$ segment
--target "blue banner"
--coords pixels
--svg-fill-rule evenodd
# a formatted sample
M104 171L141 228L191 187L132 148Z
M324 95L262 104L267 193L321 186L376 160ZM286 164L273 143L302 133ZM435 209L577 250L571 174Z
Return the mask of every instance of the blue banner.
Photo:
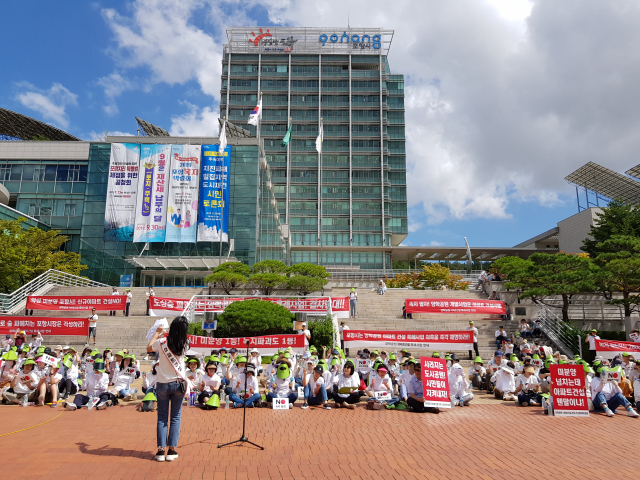
M197 239L198 242L208 242L220 241L221 237L223 242L228 242L229 182L230 160L231 146L227 146L223 152L219 152L219 145L202 145L202 173L200 183L200 190Z

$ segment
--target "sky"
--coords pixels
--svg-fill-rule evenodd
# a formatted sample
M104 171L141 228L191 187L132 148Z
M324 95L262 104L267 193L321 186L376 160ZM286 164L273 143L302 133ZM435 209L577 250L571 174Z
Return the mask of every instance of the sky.
M370 1L330 0L311 2L300 0L155 0L79 2L3 2L3 27L0 31L0 105L51 124L86 140L98 139L106 130L112 135L136 133L135 115L166 129L173 135L217 135L222 48L228 26L323 26L382 27L395 30L388 61L393 73L405 74L409 235L403 244L463 246L465 235L472 246L512 246L556 226L557 222L577 213L576 192L563 178L590 160L622 173L640 162L640 97L637 93L640 65L640 3L635 0L422 0Z

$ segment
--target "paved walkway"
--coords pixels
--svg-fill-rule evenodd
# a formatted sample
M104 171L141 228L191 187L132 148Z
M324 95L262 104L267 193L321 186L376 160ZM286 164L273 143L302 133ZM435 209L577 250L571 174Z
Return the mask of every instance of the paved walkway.
M249 439L266 447L265 452L247 446L218 449L216 445L241 437L242 410L203 411L184 407L178 460L172 463L154 463L156 414L136 412L134 405L122 405L102 411L65 411L59 408L7 406L0 407L0 435L47 422L32 429L0 437L0 448L10 469L23 480L40 479L221 479L399 479L429 478L446 479L510 479L521 475L543 478L578 478L582 479L633 478L640 475L640 463L632 461L601 461L608 448L637 445L640 428L640 419L632 419L621 413L612 419L593 413L589 419L546 417L539 408L523 408L482 395L472 406L442 412L438 415L390 411L367 411L362 403L353 411L343 409L326 411L316 409L281 411L251 409L247 411L247 430Z

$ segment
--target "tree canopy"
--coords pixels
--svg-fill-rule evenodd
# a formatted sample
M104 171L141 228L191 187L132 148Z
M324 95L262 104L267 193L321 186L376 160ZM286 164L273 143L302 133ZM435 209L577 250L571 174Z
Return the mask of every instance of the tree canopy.
M331 275L324 266L307 263L300 263L292 266L288 269L289 278L288 283L288 288L295 291L299 295L305 296L312 292L321 290L328 282L327 280Z
M224 312L218 316L218 335L234 337L241 336L250 336L273 335L291 333L295 316L287 308L271 302L256 299L234 302L225 308Z
M68 238L56 230L45 231L35 227L31 227L27 230L23 229L22 225L27 219L21 218L15 220L0 220L0 274L0 290L5 293L10 293L50 269L54 269L77 275L89 267L80 263L80 255L73 252L66 252L61 249Z
M598 218L594 225L593 224L589 232L590 238L584 240L581 249L594 258L604 251L603 248L608 248L609 245L602 243L616 235L620 235L636 237L640 237L640 209L634 206L625 204L619 201L614 200L600 213L596 214ZM603 244L599 247L598 248L598 244Z
M230 295L232 290L237 289L244 285L246 283L251 272L251 268L241 262L227 262L220 265L213 270L213 272L204 279L206 283L213 283L215 287L219 288L224 291L227 295Z

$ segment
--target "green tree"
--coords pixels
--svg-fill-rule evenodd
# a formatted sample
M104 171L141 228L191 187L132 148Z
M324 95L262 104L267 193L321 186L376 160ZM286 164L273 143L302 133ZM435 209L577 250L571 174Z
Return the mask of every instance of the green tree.
M623 298L611 299L606 303L623 305L626 316L630 316L632 312L638 311L640 302L640 255L640 237L625 235L613 235L612 237L595 245L595 250L601 252L595 259L595 263L601 266L604 273L600 284L605 286L604 290L613 293L621 293Z
M305 296L315 291L319 291L328 283L327 279L332 275L326 271L324 266L307 263L299 263L288 268L289 277L288 284L288 288L295 291L299 295Z
M73 252L64 252L61 248L68 239L56 230L45 231L35 227L31 227L27 230L22 228L22 223L26 221L23 217L16 220L0 220L0 232L5 232L0 237L0 288L3 292L8 293L20 287L50 269L54 269L77 275L89 267L80 263L80 255Z
M222 289L227 295L230 295L232 290L238 289L248 281L248 277L251 272L251 268L241 262L227 262L220 265L213 270L213 272L204 279L206 283L213 283L215 287Z
M333 321L331 317L328 317L321 321L308 322L308 327L311 333L311 338L310 345L314 345L321 354L323 350L323 346L326 346L330 351L335 345L334 340L335 338Z
M267 295L271 295L275 289L281 288L287 285L288 279L286 275L288 268L283 262L276 260L264 260L253 265L253 272L249 278L249 282L260 288L262 294Z
M295 316L289 310L282 306L271 302L256 299L234 302L227 306L222 314L218 315L218 329L216 336L236 337L241 336L250 336L273 335L291 333Z
M549 297L560 296L562 300L562 316L565 321L569 320L568 312L569 304L572 295L580 293L586 293L595 291L599 270L592 260L585 255L535 253L525 260L514 257L504 257L497 260L493 263L493 267L507 276L508 281L504 287L524 290L520 295L521 298L531 298L535 303L555 307L554 303L549 301Z
M439 288L448 281L450 273L449 269L441 265L433 263L422 265L422 271L420 274L420 278L422 281L422 285L420 289L430 288L435 289Z
M603 252L602 248L609 248L613 245L603 243L608 239L615 235L623 235L627 236L640 237L640 209L634 206L625 204L619 201L611 201L602 213L596 213L598 219L591 228L589 234L591 238L584 239L581 249L589 254L593 259ZM599 249L598 244L602 244Z

